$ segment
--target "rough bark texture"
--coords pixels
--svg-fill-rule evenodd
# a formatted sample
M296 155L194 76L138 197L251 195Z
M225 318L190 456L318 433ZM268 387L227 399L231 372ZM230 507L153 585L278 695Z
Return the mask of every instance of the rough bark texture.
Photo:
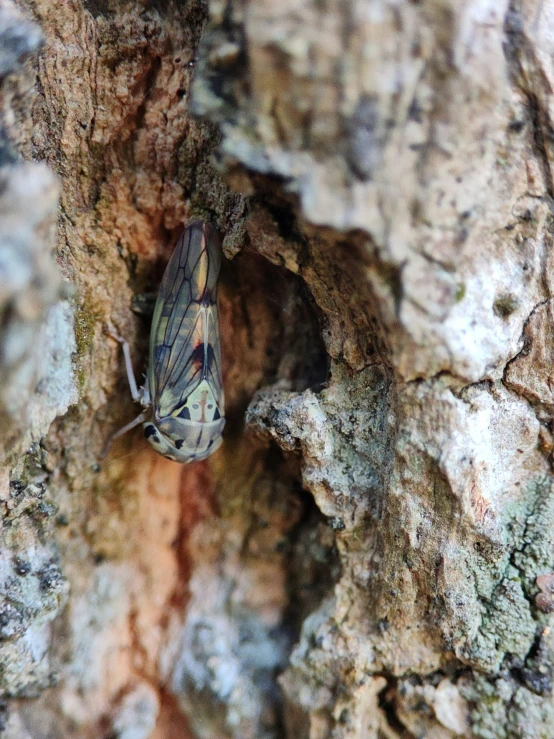
M58 737L248 739L553 738L554 491L552 487L554 146L554 2L547 0L214 0L207 7L201 0L0 0L0 422L1 426L0 671L3 734L10 739ZM139 373L145 366L149 317L140 314L141 295L155 289L181 226L194 216L209 219L225 234L220 300L228 424L225 445L209 461L182 467L157 456L136 431L117 443L102 464L99 455L110 435L133 417L118 346L105 333L112 326L130 340Z

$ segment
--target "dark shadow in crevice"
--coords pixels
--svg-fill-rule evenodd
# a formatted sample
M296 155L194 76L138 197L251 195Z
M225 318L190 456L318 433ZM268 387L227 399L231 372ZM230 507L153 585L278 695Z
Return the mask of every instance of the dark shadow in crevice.
M301 392L309 388L317 392L328 382L329 361L322 335L322 316L311 294L302 278L283 267L275 265L249 247L237 255L232 261L224 260L220 277L221 290L241 298L243 320L246 326L251 326L260 318L256 313L256 306L263 302L265 309L264 314L271 336L267 337L263 386L269 386L281 380L290 391Z
M399 682L397 678L393 677L387 677L387 683L378 695L378 704L386 719L389 726L400 739L414 739L414 735L409 731L399 718L397 713L396 698L399 687ZM421 682L419 678L415 678L420 684Z
M298 641L302 624L309 615L315 611L329 594L340 578L341 568L334 532L327 519L318 508L311 494L302 488L298 483L298 494L303 506L303 516L289 537L289 554L287 564L287 576L289 596L289 606L283 621L286 627L294 636L294 642Z
M301 486L301 460L299 455L283 451L271 441L265 452L265 473L281 484L276 485L276 491L287 488L291 496L297 499L300 511L296 523L288 530L279 543L279 552L284 555L283 563L287 594L287 606L279 623L272 632L271 637L282 653L282 660L272 676L266 676L271 682L267 689L273 700L277 735L284 737L289 735L286 728L290 723L290 713L298 708L287 701L280 688L278 678L289 666L292 651L299 641L302 625L308 616L319 608L321 604L332 591L341 574L340 562L335 540L335 533L325 517L318 508L312 495ZM271 508L278 510L283 506L283 493L271 503ZM295 715L293 723L296 731L302 720L301 710L299 715Z

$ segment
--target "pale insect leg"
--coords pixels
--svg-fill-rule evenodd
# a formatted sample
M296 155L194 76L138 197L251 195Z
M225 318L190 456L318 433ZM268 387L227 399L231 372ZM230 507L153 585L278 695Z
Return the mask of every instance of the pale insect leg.
M132 421L111 436L103 450L100 456L101 460L106 457L113 442L135 427L146 421L149 415L149 411L145 410L137 417Z
M138 417L111 436L101 454L100 459L105 458L108 453L113 441L120 437L130 430L147 420L149 413L149 407L150 403L149 394L138 388L132 364L129 343L124 339L109 328L106 332L109 336L121 344L123 352L128 380L132 397L135 402L140 402L146 409Z
M143 396L137 385L132 363L129 343L122 337L108 329L107 334L116 341L121 344L123 352L125 363L128 380L132 397L135 402L142 402Z

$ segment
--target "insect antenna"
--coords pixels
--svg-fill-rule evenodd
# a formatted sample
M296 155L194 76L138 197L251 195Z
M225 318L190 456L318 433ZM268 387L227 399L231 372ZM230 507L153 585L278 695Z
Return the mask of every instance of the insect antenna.
M99 471L101 470L104 471L110 470L115 464L130 457L134 457L145 450L142 448L136 448L119 456L109 460L106 464L102 464Z

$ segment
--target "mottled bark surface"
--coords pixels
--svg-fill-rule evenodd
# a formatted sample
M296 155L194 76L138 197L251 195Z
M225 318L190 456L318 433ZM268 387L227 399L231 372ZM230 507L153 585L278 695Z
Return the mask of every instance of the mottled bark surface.
M0 692L3 734L10 739L66 737L153 739L454 739L553 739L554 492L552 488L553 279L554 3L549 0L227 0L157 0L0 0L0 511ZM139 312L142 294L154 291L182 225L195 216L212 221L225 236L220 298L227 418L225 445L208 461L183 467L158 457L136 431L116 443L103 463L99 456L109 436L137 414L128 396L119 347L105 333L110 326L130 340L138 374L145 369L149 318Z

